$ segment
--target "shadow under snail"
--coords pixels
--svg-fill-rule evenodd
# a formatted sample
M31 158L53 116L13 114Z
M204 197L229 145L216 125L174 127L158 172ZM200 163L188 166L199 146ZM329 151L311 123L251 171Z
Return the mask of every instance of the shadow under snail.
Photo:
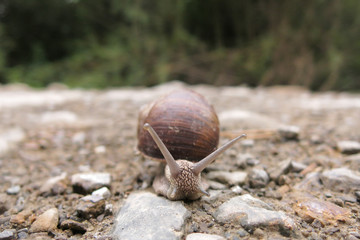
M219 141L219 121L214 109L205 99L202 95L190 90L177 90L147 105L140 110L138 126L138 149L145 155L166 163L164 173L155 177L153 187L156 193L164 196L171 200L195 200L199 198L203 195L209 195L206 191L205 185L201 180L201 172L210 164L222 153L246 135L244 134L230 141L218 149L216 149Z

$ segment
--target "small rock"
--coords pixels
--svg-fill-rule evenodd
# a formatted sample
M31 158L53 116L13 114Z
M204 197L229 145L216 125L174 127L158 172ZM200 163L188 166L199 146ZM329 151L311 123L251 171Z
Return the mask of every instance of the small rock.
M109 173L104 173L94 172L92 173L81 173L75 174L73 175L71 180L73 188L74 188L74 192L83 193L88 193L92 192L92 191L105 186L105 187L109 187L111 182L111 177Z
M24 223L25 223L25 221L34 213L30 210L26 210L22 211L15 215L11 216L10 222L14 224L20 225Z
M70 219L66 219L60 223L60 228L64 230L69 229L73 231L74 233L78 233L83 234L87 231L87 226L84 224L80 222Z
M171 240L180 239L182 234L186 219L190 217L190 213L183 205L180 201L171 201L148 192L137 192L129 195L117 216L114 226L113 237L115 239L124 239L131 240L146 239Z
M105 200L101 198L103 197L97 196L92 196L90 195L80 199L80 201L76 207L76 211L78 216L85 219L95 218L100 215L104 213L105 209Z
M94 153L101 154L106 153L106 147L102 145L95 147L94 151L96 152Z
M210 190L209 192L208 190L209 196L205 195L201 197L201 201L202 200L208 203L215 202L219 197L219 196L223 194L223 191L219 190Z
M9 229L5 230L1 232L0 233L0 240L10 240L15 239L15 235L16 231L15 229Z
M355 141L339 141L336 146L338 150L342 153L347 154L352 154L359 153L360 151L360 143Z
M307 166L304 164L293 161L291 162L291 166L290 168L292 172L300 172L304 170L304 168L305 170Z
M260 188L264 187L268 184L269 180L269 177L266 171L262 169L257 169L255 168L251 170L248 176L249 180L250 186L254 188Z
M53 177L49 179L41 186L40 190L40 194L43 195L47 196L52 195L59 195L65 192L66 190L67 185L66 182L67 173L65 172L59 176Z
M334 191L344 192L347 193L351 191L355 191L360 190L360 173L346 168L335 168L337 169L333 169L326 171L324 171L320 176L320 178L322 182L325 187Z
M92 191L92 196L99 196L103 198L104 199L106 199L110 197L111 195L110 191L107 187L103 187L99 189L93 192Z
M208 179L215 180L216 180L222 183L226 183L232 185L244 184L247 176L247 173L242 171L226 172L228 171L211 171L206 175Z
M269 169L269 174L271 179L275 181L278 181L279 177L289 172L289 171L291 167L291 160L289 159L281 162L275 167Z
M299 192L299 193L293 196L296 202L293 206L293 208L297 214L307 222L312 222L316 219L322 223L323 225L329 223L336 224L337 221L346 221L344 222L350 221L351 215L351 210L340 207L330 202L325 201L311 197L303 197L303 193Z
M72 143L79 146L83 146L85 143L86 136L85 132L77 132L77 133L73 135L72 139Z
M248 153L242 154L244 153L241 153L237 155L235 165L241 168L246 168L246 166L254 166L258 164L261 162L252 155Z
M192 233L188 235L187 234L186 240L225 240L225 238L221 236L217 235L201 233Z
M8 199L7 201L8 197L5 193L0 193L0 215L7 211L9 208L9 202Z
M51 208L39 216L31 226L29 231L30 233L41 232L48 232L53 230L57 227L59 218L59 213L57 209L55 208Z
M258 199L254 198L251 195L247 194L246 195L238 196L231 199L219 206L214 214L214 218L221 223L226 223L230 221L236 223L240 223L240 225L246 229L254 229L258 227L277 227L282 230L282 233L286 235L290 235L293 230L295 230L295 225L292 219L285 215L285 213L278 211L274 211L269 205L262 201Z
M320 180L320 173L316 172L310 172L312 173L308 173L304 179L300 182L295 185L294 188L300 190L315 191L319 191L322 187Z
M297 126L283 126L279 128L278 131L281 137L286 140L297 140L299 138L300 128Z
M233 192L237 194L241 194L241 193L243 190L240 186L236 185L232 187L231 190Z

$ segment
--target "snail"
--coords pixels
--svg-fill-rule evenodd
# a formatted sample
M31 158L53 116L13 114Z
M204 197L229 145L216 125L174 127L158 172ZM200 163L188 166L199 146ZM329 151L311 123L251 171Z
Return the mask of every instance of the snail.
M138 123L138 148L145 156L165 162L166 166L162 175L156 176L153 183L153 187L156 193L164 196L171 200L195 200L204 195L209 195L206 191L206 186L201 180L201 172L210 164L214 161L216 157L229 148L246 135L244 134L230 141L218 149L216 149L219 141L219 123L217 115L213 107L207 102L203 96L193 91L184 89L172 92L142 108L140 111Z

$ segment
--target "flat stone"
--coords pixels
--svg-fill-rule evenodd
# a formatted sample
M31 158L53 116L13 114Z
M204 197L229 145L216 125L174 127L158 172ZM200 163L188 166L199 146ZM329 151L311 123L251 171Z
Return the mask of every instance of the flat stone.
M10 240L15 239L15 236L16 230L12 229L9 229L5 230L1 232L0 233L0 240Z
M71 179L71 182L75 192L84 193L89 193L95 190L105 186L105 187L109 187L111 182L111 177L109 173L91 172L93 173L82 173L74 174Z
M309 223L313 222L316 219L323 224L337 224L337 221L345 222L349 222L352 214L350 210L338 206L330 202L321 200L314 197L306 197L301 192L296 195L294 195L295 203L293 206L293 208L298 215L305 221Z
M360 151L360 143L355 141L339 141L336 146L338 150L342 153L347 154L352 154L359 153Z
M81 199L76 207L76 211L78 216L84 219L88 219L97 217L105 212L105 201L102 197L89 195Z
M181 239L183 234L183 230L186 219L190 216L190 212L186 209L180 201L172 201L148 192L136 192L129 195L117 216L114 227L113 236L114 239L129 240L136 240L140 239L144 240L149 239L166 240Z
M69 229L76 233L80 233L82 234L86 232L87 230L87 226L83 223L70 219L66 219L60 223L60 228L64 230Z
M205 176L209 179L218 181L222 183L226 183L232 185L244 184L247 177L247 173L242 171L236 171L232 172L224 171L211 171Z
M57 209L55 208L51 208L39 216L31 226L29 232L33 233L36 232L48 232L53 230L57 227L59 218L59 213Z
M325 187L334 191L345 192L360 190L360 174L358 171L354 171L346 168L335 168L337 169L333 169L325 171L320 175L320 178L322 182Z
M255 198L248 194L244 195L238 196L231 199L219 206L217 210L214 214L214 217L218 222L223 223L231 222L239 224L246 229L254 229L258 227L276 227L281 230L281 234L290 235L295 229L295 224L293 220L284 213L280 211L274 211L269 205L264 202L260 200Z
M212 234L196 233L192 233L188 235L187 234L186 240L225 240L225 238L221 236Z

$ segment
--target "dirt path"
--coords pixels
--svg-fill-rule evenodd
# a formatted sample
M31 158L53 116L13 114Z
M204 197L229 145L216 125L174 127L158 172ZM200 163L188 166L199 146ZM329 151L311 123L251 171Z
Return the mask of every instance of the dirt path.
M136 149L136 133L138 109L143 105L163 94L183 86L178 81L152 88L128 88L103 91L87 91L62 89L59 85L50 89L37 91L21 86L5 86L0 88L0 235L7 233L18 238L41 239L109 239L115 215L124 200L131 192L141 189L151 190L151 183L158 164L142 157ZM310 178L315 173L322 174L328 170L340 168L349 168L359 177L360 159L358 155L341 153L336 147L339 141L348 140L360 142L360 95L333 93L312 93L297 87L279 87L251 89L244 87L187 86L206 96L218 113L221 125L221 143L240 132L247 132L249 136L247 140L219 158L209 170L244 171L249 174L254 168L265 170L271 179L263 186L253 185L249 179L241 186L242 194L249 193L291 216L296 223L298 238L323 239L327 236L351 239L360 238L359 207L360 187L351 187L347 190L339 189L316 177ZM111 179L108 187L112 195L101 202L101 206L85 206L87 202L80 199L91 192L80 191L73 186L72 175L86 172L110 173ZM237 226L233 224L202 224L201 221L213 221L210 217L193 215L185 227L185 234L193 232L204 232L221 235L229 239L238 239L242 237ZM319 201L333 203L348 213L338 212L329 221L322 216L314 216L309 213L314 210L305 206L313 200L300 200L307 193ZM59 215L56 227L41 231L34 231L33 225L42 213L51 208L56 208ZM206 207L208 212L213 212L217 206L236 193L227 194L232 185L223 181L225 195L215 203L205 205L201 200L183 204L191 211ZM256 231L247 231L244 237L260 237L283 236L275 231L261 227ZM291 170L285 168L277 177L274 168L279 169L287 160L293 163ZM279 129L289 126L296 126L286 130L288 134L295 134L294 141L279 133ZM48 180L57 176L63 176L49 184ZM325 214L333 214L330 205Z

